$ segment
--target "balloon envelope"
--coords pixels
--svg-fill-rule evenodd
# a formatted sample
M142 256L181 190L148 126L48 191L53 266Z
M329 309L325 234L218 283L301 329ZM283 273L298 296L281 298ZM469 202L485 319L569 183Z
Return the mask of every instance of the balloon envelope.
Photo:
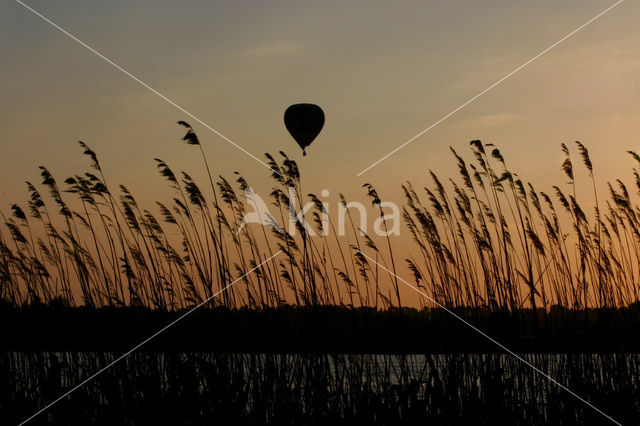
M303 150L303 155L307 155L305 150L317 136L323 128L325 118L322 110L319 106L312 104L302 103L289 106L285 112L284 117L285 126L289 132Z

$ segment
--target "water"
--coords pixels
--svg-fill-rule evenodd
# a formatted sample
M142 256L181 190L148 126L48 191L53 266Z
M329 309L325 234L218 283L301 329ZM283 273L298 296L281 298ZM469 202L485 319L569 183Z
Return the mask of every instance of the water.
M168 424L354 424L613 424L602 415L511 356L495 354L453 355L369 355L161 353L138 352L121 361L28 424L121 424L125 425ZM119 356L115 353L39 352L7 352L0 355L0 424L17 424ZM604 354L560 355L530 354L523 357L622 424L640 423L640 354Z

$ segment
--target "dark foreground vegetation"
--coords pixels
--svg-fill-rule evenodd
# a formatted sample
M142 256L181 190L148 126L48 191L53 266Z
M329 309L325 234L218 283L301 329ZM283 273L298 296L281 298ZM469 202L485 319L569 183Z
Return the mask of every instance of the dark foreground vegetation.
M261 308L290 304L298 306L330 305L384 309L405 307L400 288L404 285L394 273L399 273L425 296L419 298L420 306L470 307L493 310L550 309L554 304L571 309L626 307L640 300L640 212L629 189L620 179L608 185L608 198L598 193L593 164L585 145L575 143L587 178L580 181L567 145L561 144L565 159L561 166L569 185L554 186L550 192L539 191L510 170L499 149L476 140L470 143L474 161L469 163L453 151L461 179L444 184L431 172L432 185L419 189L406 182L401 188L405 197L403 241L415 241L410 256L402 260L393 252L390 237L365 234L357 209L348 209L342 224L328 214L321 198L304 192L298 164L281 152L281 161L266 153L273 186L268 198L273 217L286 231L258 225L241 226L246 213L252 211L245 196L251 184L239 174L234 175L235 182L213 176L200 141L188 123L180 122L188 131L182 140L199 149L209 180L207 190L202 190L187 172L175 173L165 161L156 160L158 170L171 189L169 197L146 209L123 184L116 190L109 184L95 152L80 142L93 168L59 183L46 167L41 167L42 185L27 184L29 199L26 208L13 204L9 215L1 213L5 226L0 229L0 298L17 306L57 300L68 306L106 307L139 306L171 311L191 307L216 295L210 306ZM381 229L390 229L380 196L371 184L363 185ZM578 185L593 189L587 200L578 201ZM640 191L640 173L633 168L634 184ZM286 225L293 216L299 218L289 230ZM237 280L238 284L221 293L228 284ZM347 200L340 194L340 205L348 206ZM301 214L308 201L313 208ZM325 227L328 233L313 236ZM640 163L640 155L629 153ZM341 224L345 235L337 235Z
M194 312L144 346L143 350L178 352L345 353L500 353L504 350L439 308L419 310L408 308L380 311L370 308L353 308L330 306L306 307L283 306L276 308L250 309L205 308ZM53 306L41 304L18 308L8 305L0 308L0 324L4 324L0 350L125 351L170 323L186 311L167 311L142 308L98 308ZM640 353L640 306L635 305L629 308L609 309L571 310L555 307L548 312L539 309L535 318L532 310L496 311L473 309L456 309L457 314L516 352L535 353L582 353L609 352Z
M30 422L34 425L245 425L354 425L602 425L614 423L514 358L503 355L341 355L161 353L137 352L117 364ZM0 424L15 424L63 393L71 386L115 359L118 354L61 352L27 353L0 353L0 394L8 395L0 401ZM640 401L637 397L640 373L640 355L539 355L525 355L527 360L560 381L621 424L631 425L640 423Z
M197 310L32 420L32 424L383 424L513 424L604 424L608 415L626 425L640 422L638 333L640 290L640 209L631 190L620 179L608 184L607 197L600 193L587 147L575 143L585 178L580 178L568 147L562 143L562 170L569 183L541 192L512 172L497 147L472 140L472 163L453 152L460 176L444 182L429 172L432 183L421 189L404 183L403 242L414 242L405 260L392 251L391 237L367 235L352 208L346 211L346 233L338 236L336 218L327 215L322 199L304 191L297 163L281 152L279 158L266 154L273 186L268 198L274 221L285 225L292 216L304 217L284 232L260 225L240 226L250 208L245 194L251 183L237 173L232 181L213 174L201 143L188 123L179 122L187 129L183 141L198 148L209 180L203 191L189 174L174 172L166 162L156 159L158 170L170 187L171 196L145 208L125 186L110 186L94 151L80 143L93 169L58 182L46 167L41 167L41 185L27 183L29 198L25 208L13 203L10 213L0 212L4 225L0 230L0 424L14 424L33 414L190 309ZM596 406L596 410L514 357L497 352L496 346L440 308L446 307L516 352L525 354L532 364ZM374 186L363 185L382 230L391 226ZM422 295L408 303L400 288L407 284ZM633 186L640 192L640 172L633 169ZM586 186L593 195L579 200ZM301 214L308 201L313 207Z

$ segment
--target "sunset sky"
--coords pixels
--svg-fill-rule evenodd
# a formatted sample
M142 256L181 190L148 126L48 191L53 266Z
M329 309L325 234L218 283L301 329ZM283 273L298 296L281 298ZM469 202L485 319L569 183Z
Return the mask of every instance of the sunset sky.
M384 199L400 201L399 185L410 179L419 188L428 183L427 170L432 169L446 178L457 174L449 145L469 159L468 142L474 138L499 145L510 166L542 190L567 181L558 169L562 160L559 143L580 140L589 147L599 181L619 177L630 181L633 164L625 150L640 150L640 3L626 1L362 176L357 173L610 6L613 1L446 1L387 3L358 2L130 1L91 2L30 0L26 3L256 156L283 150L300 162L307 193L329 188L333 204L338 191L364 201L363 182L374 183ZM231 178L232 171L241 171L259 192L270 189L265 168L14 1L0 1L0 172L2 208L26 200L24 180L39 182L37 165L47 165L60 180L88 168L76 141L83 140L96 150L111 183L124 183L143 200L170 199L166 186L155 170L154 156L163 159L176 169L185 169L202 181L205 176L197 151L178 142L184 131L174 123L181 119L192 123L202 142L215 173ZM304 158L281 121L286 107L299 101L319 104L327 114L325 127Z
M401 424L410 422L500 424L507 418L513 423L588 424L596 422L640 424L640 327L640 0L269 0L0 0L0 320L7 326L0 341L0 423L105 424L223 423ZM304 135L318 133L321 107L325 125L303 155Z

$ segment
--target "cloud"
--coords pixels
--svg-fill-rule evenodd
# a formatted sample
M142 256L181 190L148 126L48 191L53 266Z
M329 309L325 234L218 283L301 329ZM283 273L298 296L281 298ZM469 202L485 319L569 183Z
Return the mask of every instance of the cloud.
M284 55L293 53L298 51L301 49L300 45L292 43L274 43L258 46L240 51L237 55L244 57L268 57Z

